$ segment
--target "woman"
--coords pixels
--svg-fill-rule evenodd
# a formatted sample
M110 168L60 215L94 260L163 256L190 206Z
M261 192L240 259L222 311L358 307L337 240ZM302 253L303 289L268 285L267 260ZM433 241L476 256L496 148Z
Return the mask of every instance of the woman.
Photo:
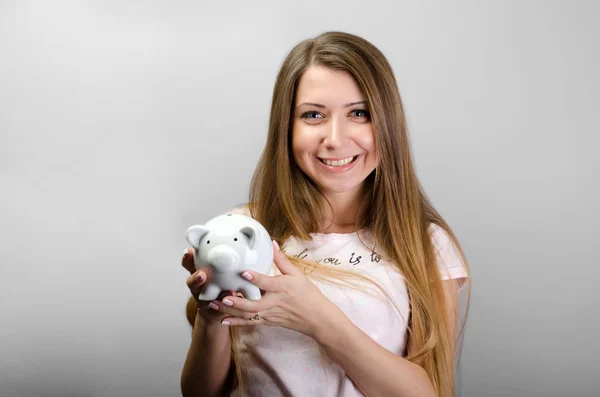
M248 214L263 224L274 239L275 267L269 276L246 271L243 276L265 291L260 301L249 301L233 292L213 302L197 302L197 297L210 274L204 271L195 272L191 252L184 254L183 266L192 273L187 282L193 296L188 303L188 319L193 326L192 341L182 375L183 395L317 396L453 396L457 344L465 315L457 310L458 289L471 286L463 253L452 231L428 201L416 177L412 163L402 103L391 67L378 49L359 36L331 31L296 45L283 63L275 84L267 142L251 184L250 205L235 211Z

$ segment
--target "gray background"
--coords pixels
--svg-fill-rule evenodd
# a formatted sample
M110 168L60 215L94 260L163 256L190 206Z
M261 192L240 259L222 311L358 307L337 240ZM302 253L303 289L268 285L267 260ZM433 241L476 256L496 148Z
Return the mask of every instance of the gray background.
M463 396L600 396L597 334L599 264L596 225L599 218L598 143L600 5L593 1L510 1L282 2L82 1L18 1L0 1L0 396L178 396L180 374L190 340L190 329L184 317L186 271L179 266L186 228L246 200L249 181L265 139L273 82L284 56L299 41L327 30L343 30L361 35L382 49L394 67L405 103L418 173L433 202L454 228L469 258L474 283L471 308L462 359Z

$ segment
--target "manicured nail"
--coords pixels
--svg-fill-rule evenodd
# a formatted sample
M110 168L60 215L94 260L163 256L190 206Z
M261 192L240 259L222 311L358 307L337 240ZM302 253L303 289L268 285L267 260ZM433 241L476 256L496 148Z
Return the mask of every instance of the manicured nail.
M219 310L219 309L218 305L213 302L212 302L207 306L210 308L214 310Z
M233 306L233 302L230 300L226 298L222 300L223 303L228 306Z
M228 321L226 320L224 320L220 323L223 325L228 326L232 324Z
M273 240L273 244L276 250L279 251L280 251L280 248L278 244L275 240Z
M243 278L249 281L253 279L253 276L249 273L247 272L243 272L242 275Z

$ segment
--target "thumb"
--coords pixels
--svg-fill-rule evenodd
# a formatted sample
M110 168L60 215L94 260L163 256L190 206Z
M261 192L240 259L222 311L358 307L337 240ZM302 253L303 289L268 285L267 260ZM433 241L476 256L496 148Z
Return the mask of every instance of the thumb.
M189 252L189 249L185 249L182 259L182 265L190 274L194 274L196 271L194 263L194 259L193 254Z
M296 275L303 273L293 265L288 259L285 254L281 251L279 246L277 242L273 239L274 258L274 262L276 266L282 274L287 275Z

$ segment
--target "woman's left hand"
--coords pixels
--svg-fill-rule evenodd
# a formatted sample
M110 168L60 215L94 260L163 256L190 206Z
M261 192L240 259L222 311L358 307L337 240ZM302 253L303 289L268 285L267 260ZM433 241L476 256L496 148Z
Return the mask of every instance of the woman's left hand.
M291 264L285 255L280 250L276 242L273 242L274 248L274 263L282 274L275 276L269 276L250 271L245 271L242 276L265 292L260 300L252 301L240 297L230 296L225 297L221 302L215 301L221 312L231 315L223 318L222 325L268 325L284 327L304 334L310 337L314 337L319 325L337 308L306 276L303 272Z

